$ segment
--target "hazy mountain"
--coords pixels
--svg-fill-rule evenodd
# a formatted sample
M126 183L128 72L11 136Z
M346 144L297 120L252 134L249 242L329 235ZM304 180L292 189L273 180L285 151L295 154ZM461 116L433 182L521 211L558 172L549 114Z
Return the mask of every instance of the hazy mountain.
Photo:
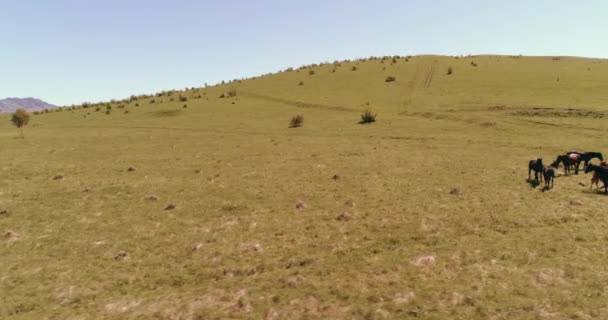
M49 104L41 100L33 98L8 98L6 99L0 99L0 113L14 112L18 108L23 108L29 111L35 111L57 107L55 105Z

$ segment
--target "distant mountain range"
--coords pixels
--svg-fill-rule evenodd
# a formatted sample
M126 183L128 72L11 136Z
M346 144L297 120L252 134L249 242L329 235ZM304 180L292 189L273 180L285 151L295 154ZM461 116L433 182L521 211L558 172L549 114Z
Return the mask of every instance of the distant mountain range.
M37 111L46 109L55 108L56 106L45 102L41 100L33 98L9 98L5 99L0 99L0 113L6 113L13 112L19 108L23 108L29 111Z

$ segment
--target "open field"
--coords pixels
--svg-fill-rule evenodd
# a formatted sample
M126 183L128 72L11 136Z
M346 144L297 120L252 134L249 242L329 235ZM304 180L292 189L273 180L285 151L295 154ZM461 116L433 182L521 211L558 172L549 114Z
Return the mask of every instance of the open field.
M110 115L91 107L33 116L22 140L6 115L0 116L0 319L608 319L608 257L608 197L590 188L589 175L558 176L553 190L544 192L527 184L527 161L541 156L547 163L571 149L608 153L608 61L595 59L488 56L454 58L427 56L330 64L199 89L111 105ZM378 114L377 123L358 125L360 111L370 105ZM303 128L288 129L288 120L298 113L304 116ZM234 88L236 97L218 98ZM397 77L395 82L384 82L387 76Z

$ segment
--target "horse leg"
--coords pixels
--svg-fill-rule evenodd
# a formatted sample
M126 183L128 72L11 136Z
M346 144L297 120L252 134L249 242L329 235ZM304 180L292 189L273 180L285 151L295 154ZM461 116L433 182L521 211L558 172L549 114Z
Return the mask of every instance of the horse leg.
M531 177L531 172L532 170L529 166L528 177L528 181L530 181Z

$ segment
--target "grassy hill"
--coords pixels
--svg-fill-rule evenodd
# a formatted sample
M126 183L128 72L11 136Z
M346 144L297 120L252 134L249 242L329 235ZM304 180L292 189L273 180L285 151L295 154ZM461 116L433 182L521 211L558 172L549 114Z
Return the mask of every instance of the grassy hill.
M554 189L546 192L527 183L527 161L541 156L547 163L571 149L606 152L608 61L582 58L482 56L465 57L417 56L322 64L206 88L169 92L108 103L92 104L34 116L22 140L5 115L0 117L0 319L576 319L607 319L607 197L590 187L588 175L558 176ZM378 113L376 124L358 125L360 112L368 107ZM299 114L304 117L303 128L287 128L290 117Z

